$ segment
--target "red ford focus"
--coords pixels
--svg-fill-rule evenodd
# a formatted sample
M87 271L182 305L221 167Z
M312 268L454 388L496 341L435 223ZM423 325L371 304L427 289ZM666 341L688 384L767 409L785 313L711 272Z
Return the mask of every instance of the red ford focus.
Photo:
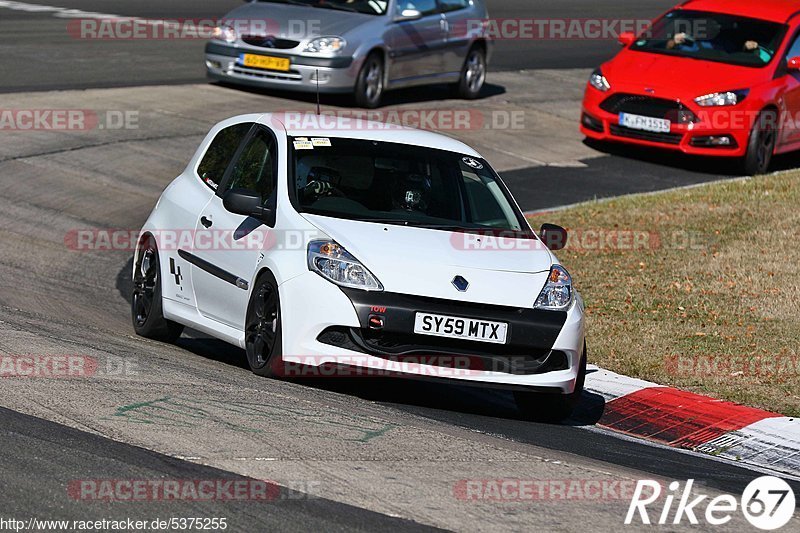
M800 149L800 2L793 0L690 0L659 18L644 35L624 34L619 38L625 49L593 73L586 90L580 130L589 138L671 149L697 155L740 158L746 174L766 173L774 154Z

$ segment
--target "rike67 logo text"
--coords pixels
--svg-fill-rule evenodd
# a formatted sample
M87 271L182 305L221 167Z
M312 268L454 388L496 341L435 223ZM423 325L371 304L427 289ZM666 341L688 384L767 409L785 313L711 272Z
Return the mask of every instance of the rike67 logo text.
M753 480L744 490L740 500L728 493L712 498L693 490L694 479L688 480L681 491L681 482L673 481L668 486L668 491L664 491L660 483L653 480L638 480L625 520L626 526L635 523L664 525L688 523L697 526L702 520L707 524L714 526L722 525L730 522L737 513L741 512L750 524L761 530L775 530L787 525L794 515L795 505L795 495L790 485L780 478L764 476Z

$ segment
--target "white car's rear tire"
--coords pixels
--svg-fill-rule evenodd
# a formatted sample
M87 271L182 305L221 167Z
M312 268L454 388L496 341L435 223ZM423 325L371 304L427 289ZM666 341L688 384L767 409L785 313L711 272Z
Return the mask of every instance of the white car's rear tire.
M163 318L163 309L161 275L158 250L155 239L152 235L148 235L141 241L137 260L134 271L131 305L133 326L136 334L150 339L173 344L180 336L185 326Z

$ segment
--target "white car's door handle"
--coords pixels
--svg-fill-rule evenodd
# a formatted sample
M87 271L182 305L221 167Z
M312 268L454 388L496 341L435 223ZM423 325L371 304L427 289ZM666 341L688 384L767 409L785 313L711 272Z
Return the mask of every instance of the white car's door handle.
M213 221L204 216L200 219L201 224L206 228L209 228L213 225Z

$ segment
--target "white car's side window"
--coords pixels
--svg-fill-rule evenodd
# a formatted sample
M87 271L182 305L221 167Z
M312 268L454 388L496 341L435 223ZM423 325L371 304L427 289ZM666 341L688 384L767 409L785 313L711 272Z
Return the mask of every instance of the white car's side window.
M252 123L244 123L231 126L220 131L209 146L198 168L197 174L203 182L213 190L217 190L228 167L238 148L252 127Z
M266 203L270 199L275 188L276 183L275 176L277 172L277 159L276 146L273 138L267 131L260 129L251 137L232 169L229 180L225 186L225 190L236 189L242 189L258 193Z

